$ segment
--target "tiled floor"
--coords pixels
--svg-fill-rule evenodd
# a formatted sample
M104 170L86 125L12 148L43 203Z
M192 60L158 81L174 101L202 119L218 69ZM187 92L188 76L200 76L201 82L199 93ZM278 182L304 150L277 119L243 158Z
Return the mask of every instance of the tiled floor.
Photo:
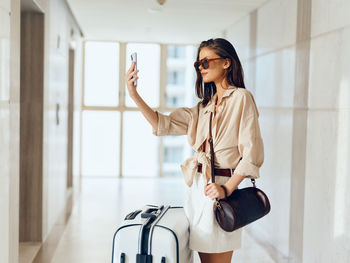
M146 204L167 204L177 206L183 206L185 185L182 178L163 178L159 179L151 178L116 179L110 178L95 178L83 178L80 187L76 186L75 191L72 212L59 240L57 240L56 244L49 247L51 251L44 256L45 252L45 248L40 249L41 256L37 256L35 262L70 263L82 262L86 263L111 262L112 236L118 225L124 216L131 211L138 209ZM274 262L283 263L287 261L277 257L269 247L261 246L252 236L247 228L243 233L243 241L242 248L234 252L232 262L257 263L270 263ZM196 259L196 263L200 262L197 254L195 254Z

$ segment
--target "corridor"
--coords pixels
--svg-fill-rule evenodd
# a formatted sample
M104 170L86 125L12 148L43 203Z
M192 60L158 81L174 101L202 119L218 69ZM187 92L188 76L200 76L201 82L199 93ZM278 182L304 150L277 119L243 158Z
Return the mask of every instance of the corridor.
M127 214L148 204L184 206L187 187L193 180L191 192L194 203L205 204L199 185L211 176L212 159L223 182L209 185L208 195L225 198L225 191L252 186L249 178L256 178L256 186L267 194L272 209L263 217L242 228L242 247L234 252L231 263L349 263L350 256L350 160L350 0L48 0L0 0L0 263L93 263L112 262L112 236ZM216 239L216 251L228 251L226 246L236 245L234 235ZM210 119L212 124L214 158L210 153L209 135ZM199 215L198 225L192 224L192 230L202 223L209 223L208 217ZM197 238L198 243L208 248L211 238ZM193 219L200 209L192 205ZM195 263L200 263L199 254L194 250ZM135 59L138 72L131 71ZM219 224L211 224L211 231ZM197 236L208 234L198 231Z

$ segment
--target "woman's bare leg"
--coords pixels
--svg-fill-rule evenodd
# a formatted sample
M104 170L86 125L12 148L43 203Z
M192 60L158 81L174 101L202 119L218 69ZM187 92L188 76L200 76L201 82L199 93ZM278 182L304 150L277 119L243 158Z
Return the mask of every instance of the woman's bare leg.
M229 252L217 253L208 253L198 252L201 262L202 263L231 263L232 255L234 251L227 251Z

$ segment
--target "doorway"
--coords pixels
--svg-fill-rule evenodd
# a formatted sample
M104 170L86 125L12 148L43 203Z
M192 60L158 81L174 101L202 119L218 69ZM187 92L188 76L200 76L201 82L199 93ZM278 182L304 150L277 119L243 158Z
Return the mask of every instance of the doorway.
M19 242L41 242L43 237L42 227L43 209L43 137L44 87L44 14L39 12L21 10L21 44L20 84L20 194L19 225Z

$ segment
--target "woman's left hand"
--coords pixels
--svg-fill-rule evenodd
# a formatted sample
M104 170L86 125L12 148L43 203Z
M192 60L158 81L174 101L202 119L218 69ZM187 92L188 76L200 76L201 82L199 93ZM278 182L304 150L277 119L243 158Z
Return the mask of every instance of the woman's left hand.
M205 186L204 191L205 196L209 196L212 200L216 200L214 199L217 198L221 199L225 198L225 193L223 188L219 185L215 183L210 183Z

